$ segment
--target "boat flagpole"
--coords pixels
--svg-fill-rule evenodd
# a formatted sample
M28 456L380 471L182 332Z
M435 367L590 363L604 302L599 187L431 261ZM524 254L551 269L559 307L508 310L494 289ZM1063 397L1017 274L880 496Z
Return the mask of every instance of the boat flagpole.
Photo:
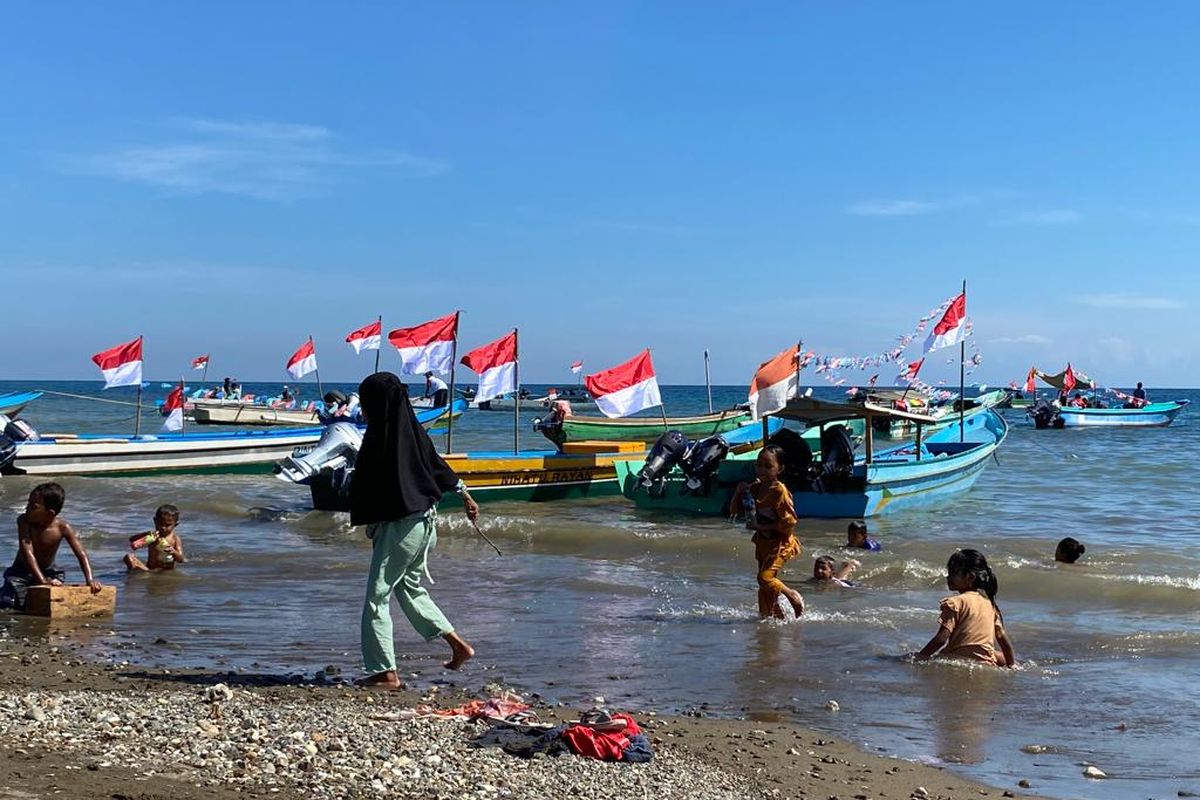
M514 389L513 393L514 401L513 433L514 451L514 455L519 455L519 428L520 394L519 339L519 329L515 327L513 332L514 340Z
M374 370L377 374L379 371L380 354L382 347L382 343L380 343L380 347L376 348L375 359L375 365ZM380 329L380 335L382 339L382 317L380 314L377 318Z
M141 418L141 412L143 388L142 387L143 381L139 380L137 391L135 425L135 438L140 436ZM139 335L138 339L139 343L139 353L142 351L140 345L143 340L143 336Z
M203 368L202 375L202 379L201 381L202 385L206 383L206 379L208 367L208 361L206 358Z
M960 434L960 443L964 441L965 435L965 431L963 426L965 415L965 330L962 341L960 341L960 390L959 394L960 416L960 426L959 430ZM964 303L963 307L965 316L966 300L966 281L964 278L962 286L962 291ZM963 325L967 325L965 319Z
M713 413L712 391L711 387L709 361L709 352L707 348L704 351L704 364L706 388L707 392L708 410L709 414Z
M323 399L325 392L324 394L322 383L319 374L319 368L314 367L314 372L318 386L319 397ZM313 343L313 338L310 334L309 341ZM315 343L314 345L313 352L315 357Z
M661 397L661 388L660 390L660 402L659 404L661 417L664 427L664 432L669 431L669 424L667 416L665 412L665 403L662 402ZM652 354L652 348L647 347L647 352ZM654 377L657 384L657 376Z
M186 404L185 381L182 375L179 384L181 394L180 401L182 405L181 406L180 431L181 435L186 433Z
M455 316L454 336L452 340L452 351L447 412L446 453L449 454L452 450L453 409L455 400L455 367L457 359L457 345L459 316L462 311L456 311Z

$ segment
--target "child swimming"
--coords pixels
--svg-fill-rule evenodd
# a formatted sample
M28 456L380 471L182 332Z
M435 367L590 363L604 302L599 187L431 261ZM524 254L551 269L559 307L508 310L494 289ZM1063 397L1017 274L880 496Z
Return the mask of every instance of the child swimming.
M919 661L928 660L936 654L941 658L961 659L1009 667L1015 666L1015 656L1013 647L1004 628L1002 616L994 601L998 590L998 582L982 553L971 548L954 552L947 563L947 587L959 594L942 599L939 630L915 657ZM995 651L997 642L1001 652Z
M859 562L853 559L843 562L840 567L835 570L835 563L833 558L829 556L821 556L814 560L813 577L809 579L809 583L821 585L830 585L844 587L852 587L857 585L847 579L858 568Z
M734 503L742 503L747 516L746 527L755 531L753 539L758 567L757 579L759 613L762 618L784 616L778 605L780 594L786 598L797 616L803 613L805 605L800 593L784 584L777 576L786 562L800 553L801 547L793 533L797 520L790 491L779 478L783 471L784 454L782 448L770 444L762 449L756 461L757 480L739 485L734 496Z
M1065 537L1057 545L1054 557L1055 561L1060 563L1073 564L1085 553L1086 548L1082 543L1071 537Z

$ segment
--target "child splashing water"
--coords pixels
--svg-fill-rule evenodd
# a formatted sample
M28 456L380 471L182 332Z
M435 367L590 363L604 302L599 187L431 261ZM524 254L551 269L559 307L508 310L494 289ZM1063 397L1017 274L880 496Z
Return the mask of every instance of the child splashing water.
M998 590L998 582L982 553L971 548L954 552L947 563L947 587L960 594L942 599L939 630L916 656L917 661L927 660L937 654L942 658L961 659L1008 667L1015 666L1014 650L1004 628L1002 616L994 601ZM997 642L1001 652L995 651Z
M783 449L773 444L763 448L756 461L757 480L739 485L734 496L734 503L741 503L747 516L746 527L754 531L755 554L758 565L758 601L760 617L784 617L778 603L780 595L786 598L797 616L803 613L805 606L801 594L785 584L777 577L785 563L800 553L801 547L793 533L797 520L790 491L780 479L784 463Z

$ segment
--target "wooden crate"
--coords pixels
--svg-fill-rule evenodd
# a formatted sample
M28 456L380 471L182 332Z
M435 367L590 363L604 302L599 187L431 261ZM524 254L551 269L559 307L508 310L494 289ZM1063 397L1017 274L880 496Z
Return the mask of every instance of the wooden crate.
M27 614L52 618L112 616L115 610L116 590L115 586L104 586L98 594L92 594L88 585L74 585L52 586L40 585L29 587L27 597L25 610Z

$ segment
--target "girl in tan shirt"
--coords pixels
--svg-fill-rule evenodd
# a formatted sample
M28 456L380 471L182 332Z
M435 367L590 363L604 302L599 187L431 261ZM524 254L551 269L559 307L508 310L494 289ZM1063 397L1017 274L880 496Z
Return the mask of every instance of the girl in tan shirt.
M962 659L1009 667L1015 666L1015 653L1003 625L1003 619L994 599L998 591L998 581L981 552L970 549L956 551L950 558L947 565L947 587L960 594L942 599L939 630L915 658L920 661L927 660L940 650L939 657Z

